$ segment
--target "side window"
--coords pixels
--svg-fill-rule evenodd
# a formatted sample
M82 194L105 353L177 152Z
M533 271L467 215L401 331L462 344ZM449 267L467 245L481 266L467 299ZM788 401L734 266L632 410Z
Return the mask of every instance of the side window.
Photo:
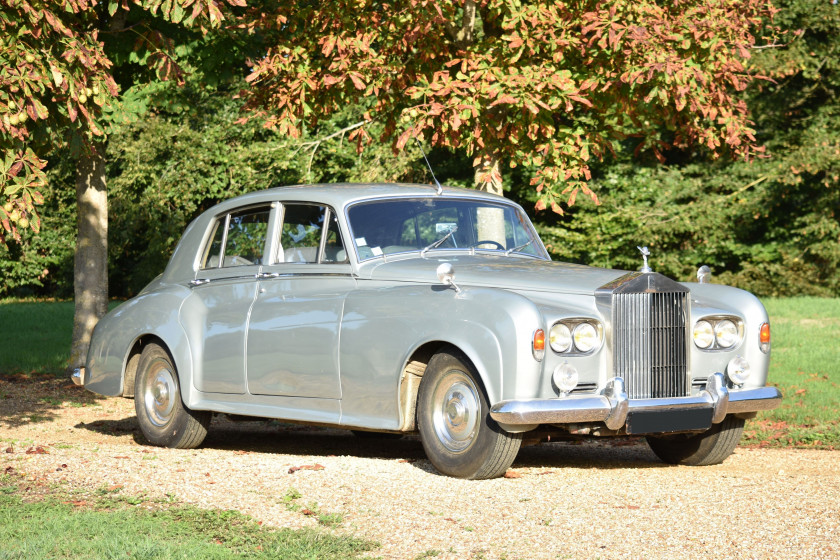
M320 206L300 204L298 205L287 205L285 208L280 239L280 247L278 251L278 261L290 263L318 263L318 251L321 239L325 208Z
M277 262L294 263L344 263L349 262L339 229L336 217L332 211L325 206L306 204L290 204L285 206L278 250ZM328 222L324 233L325 218ZM322 237L324 241L323 250L321 251Z
M349 262L346 250L340 234L337 218L334 212L330 211L329 225L326 237L323 257L322 262L329 263L345 263Z
M212 236L212 241L208 245L201 263L201 269L219 268L224 240L225 227L227 216L224 216L216 221L214 228L214 232Z
M210 244L202 262L202 269L222 267L230 267L262 264L263 253L267 236L270 208L256 208L233 213L218 219Z
M249 210L231 214L228 227L223 266L240 266L253 264L257 265L262 264L263 252L267 235L270 210L266 208Z

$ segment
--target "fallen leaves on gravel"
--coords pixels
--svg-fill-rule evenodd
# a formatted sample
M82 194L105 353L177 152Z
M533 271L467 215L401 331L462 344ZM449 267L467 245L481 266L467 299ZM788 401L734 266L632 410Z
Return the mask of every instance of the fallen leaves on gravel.
M521 474L514 471L508 471L504 473L504 478L510 479L521 478Z
M293 474L300 470L316 470L314 471L324 470L325 468L323 465L315 463L317 464L311 465L294 466L288 469L288 474Z
M31 447L27 449L25 453L28 454L46 454L50 453L43 447L41 446L37 446L35 447Z

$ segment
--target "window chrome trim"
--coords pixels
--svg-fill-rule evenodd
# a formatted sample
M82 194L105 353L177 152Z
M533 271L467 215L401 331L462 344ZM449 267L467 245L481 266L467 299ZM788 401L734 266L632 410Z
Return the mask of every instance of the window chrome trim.
M509 256L526 256L551 263L551 258L536 228L530 218L521 206L505 199L494 200L483 197L465 195L447 196L445 192L441 195L429 195L417 194L376 197L356 200L344 206L344 220L349 233L354 255L358 264L378 258L386 258L386 254L372 256L361 260L355 241L356 237L349 216L349 211L357 205L371 203L406 200L432 200L463 201L478 202L510 208L517 212L525 215L536 238L535 246L542 251L542 255L527 255L520 253L514 253ZM408 254L422 251L419 249L387 254L392 255ZM468 251L470 248L455 248L435 249L446 251ZM482 250L490 252L492 250Z

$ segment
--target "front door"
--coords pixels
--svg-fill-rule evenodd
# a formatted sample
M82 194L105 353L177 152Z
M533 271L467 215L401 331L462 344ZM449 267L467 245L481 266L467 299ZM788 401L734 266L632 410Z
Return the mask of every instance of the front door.
M247 338L247 387L251 394L341 399L339 362L339 333L345 298L356 285L335 218L331 210L323 206L304 204L290 204L284 206L276 253L270 265L263 267L256 297L251 313Z

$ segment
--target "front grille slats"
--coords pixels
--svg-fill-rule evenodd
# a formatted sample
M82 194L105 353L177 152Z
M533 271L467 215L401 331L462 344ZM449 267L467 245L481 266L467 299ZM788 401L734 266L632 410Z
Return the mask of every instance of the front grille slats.
M688 395L686 345L686 334L687 294L683 292L647 292L643 293L613 293L612 298L614 343L613 348L614 374L624 378L628 397L632 399L677 397Z

